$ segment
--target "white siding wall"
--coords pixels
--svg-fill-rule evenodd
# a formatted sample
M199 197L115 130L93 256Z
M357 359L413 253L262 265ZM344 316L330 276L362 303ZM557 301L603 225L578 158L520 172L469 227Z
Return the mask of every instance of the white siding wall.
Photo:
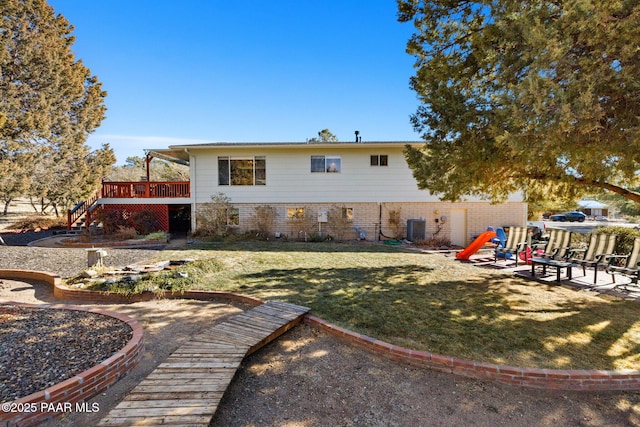
M256 147L222 147L190 148L192 205L194 213L203 204L209 202L212 195L221 192L230 197L233 205L239 209L240 219L239 232L253 229L252 219L256 206L269 205L277 209L276 230L294 237L293 223L287 217L287 208L305 207L312 216L321 210L325 211L333 206L353 207L353 226L366 231L368 239L377 239L380 231L387 236L395 231L389 226L389 215L392 210L401 211L401 224L406 224L407 219L425 218L427 226L427 238L450 239L452 234L451 224L448 220L438 226L434 218L451 217L451 209L467 209L467 219L461 230L455 230L455 234L470 243L473 236L485 231L487 226L524 225L527 215L527 207L520 194L514 194L507 203L493 204L475 197L459 203L442 202L427 191L419 190L410 170L404 158L402 145L373 147L354 144L348 147L319 147L311 145ZM266 156L266 186L218 186L218 156L249 158L256 156ZM310 159L311 155L341 156L341 173L310 173ZM388 155L388 166L370 166L370 155ZM197 229L196 215L192 215L192 226Z
M190 150L197 161L192 161L192 189L195 203L203 203L208 201L213 193L224 192L234 203L320 203L375 202L435 202L439 200L425 191L419 190L402 152L403 146L389 147L360 147L355 144L350 147L339 147L331 148L308 146L251 148L241 147L222 147ZM218 156L243 157L266 156L266 186L218 186ZM310 159L311 155L341 156L341 173L310 173ZM388 166L370 166L370 155L388 155Z

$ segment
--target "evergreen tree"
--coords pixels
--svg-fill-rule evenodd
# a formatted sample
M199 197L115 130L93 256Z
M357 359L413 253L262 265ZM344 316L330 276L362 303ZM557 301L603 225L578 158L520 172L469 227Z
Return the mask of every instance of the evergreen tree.
M0 190L5 204L5 214L10 201L14 198L27 195L50 198L58 206L66 207L90 195L115 159L112 148L106 145L92 154L85 144L88 135L99 126L105 115L104 99L106 95L97 79L74 55L71 48L75 38L71 35L73 28L65 18L58 14L43 0L0 0L2 12L0 34Z
M324 129L318 132L318 137L311 138L308 142L312 142L316 143L321 142L339 142L338 138L328 129Z
M422 104L412 118L412 123L427 141L423 149L406 148L407 159L421 188L426 188L446 199L457 200L466 195L487 195L494 200L503 200L512 192L522 190L530 201L543 197L574 198L584 191L608 190L640 203L640 194L631 188L637 187L637 172L640 168L640 24L640 3L636 0L569 0L565 1L519 0L398 0L400 22L413 21L416 31L408 43L407 52L416 58L416 74L410 81Z

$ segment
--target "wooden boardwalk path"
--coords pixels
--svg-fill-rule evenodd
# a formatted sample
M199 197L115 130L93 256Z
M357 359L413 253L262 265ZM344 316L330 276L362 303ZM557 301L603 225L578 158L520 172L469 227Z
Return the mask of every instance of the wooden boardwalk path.
M233 317L196 336L173 353L139 384L114 408L100 421L99 426L208 426L226 389L232 380L244 357L276 338L301 321L308 308L275 301L271 301Z

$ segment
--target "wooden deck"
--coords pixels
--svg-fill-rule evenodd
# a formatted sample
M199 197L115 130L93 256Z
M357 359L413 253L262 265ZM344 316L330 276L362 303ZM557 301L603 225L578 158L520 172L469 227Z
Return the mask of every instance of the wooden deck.
M208 426L226 389L232 380L244 357L276 338L300 322L308 308L275 301L270 301L264 304L233 317L196 336L173 353L129 393L127 397L122 401L101 420L98 426Z

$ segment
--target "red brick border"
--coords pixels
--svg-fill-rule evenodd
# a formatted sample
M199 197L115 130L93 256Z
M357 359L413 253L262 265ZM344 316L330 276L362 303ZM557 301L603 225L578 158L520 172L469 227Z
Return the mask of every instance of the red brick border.
M209 300L220 299L227 300L251 306L256 306L265 302L261 299L245 295L226 292L204 291L188 291L180 292L164 291L159 293L147 291L129 296L114 293L94 291L83 289L70 288L62 284L62 280L60 276L55 274L44 272L27 270L7 269L0 269L0 278L13 279L23 279L41 281L51 285L53 289L53 294L55 298L63 300L70 300L95 303L105 303L122 304L153 300L158 298L177 299L183 298L201 300Z
M620 390L640 390L640 371L634 370L615 371L609 370L563 370L524 368L484 363L445 356L423 351L412 350L397 346L360 334L348 330L332 324L312 315L305 315L305 323L324 331L347 343L397 361L420 367L482 380L493 380L500 383L530 388L543 389L588 391Z
M77 410L76 404L80 405L109 387L132 370L141 359L144 349L143 327L135 320L125 315L105 310L70 306L35 305L10 302L2 302L25 307L70 310L88 312L111 317L127 324L132 330L132 337L123 348L97 365L62 382L9 403L10 411L3 407L0 411L0 424L7 427L20 427L36 425L46 420L64 413ZM30 274L35 272L25 272L24 278L43 280L40 275L46 273ZM5 271L0 269L0 277L7 277L1 274ZM91 406L85 406L84 410L91 410Z
M333 335L349 344L413 366L479 379L495 381L501 383L529 388L567 390L595 391L616 390L640 390L640 370L563 370L524 368L478 362L422 351L412 350L390 344L337 326L311 315L305 315L304 322ZM129 297L118 295L64 287L59 276L41 272L14 270L0 270L0 278L25 278L44 281L52 284L55 298L97 302L125 303L150 300L159 297L151 292L146 292ZM186 291L182 293L164 292L160 297L171 298L189 298L201 300L225 299L239 303L254 306L264 303L261 299L234 293L203 291Z

